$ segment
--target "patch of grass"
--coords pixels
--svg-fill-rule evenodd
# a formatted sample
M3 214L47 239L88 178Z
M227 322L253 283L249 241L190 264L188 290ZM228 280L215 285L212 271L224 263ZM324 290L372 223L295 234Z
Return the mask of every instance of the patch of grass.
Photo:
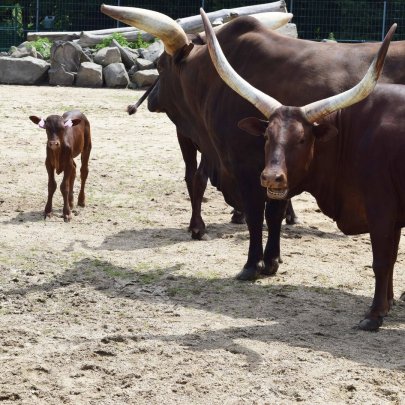
M38 38L37 40L29 42L31 46L36 49L36 51L40 53L46 60L50 59L50 51L52 46L52 42L47 38Z
M154 42L147 42L142 39L142 36L139 32L135 41L129 41L120 33L113 33L113 34L103 39L100 43L95 46L95 49L98 50L110 46L112 41L115 40L123 47L128 47L133 49L146 48Z

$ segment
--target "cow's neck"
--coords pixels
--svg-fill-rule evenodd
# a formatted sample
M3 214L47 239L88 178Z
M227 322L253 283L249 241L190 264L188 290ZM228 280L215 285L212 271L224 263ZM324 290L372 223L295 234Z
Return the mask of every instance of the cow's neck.
M340 182L339 175L339 166L341 165L340 146L341 140L338 135L325 142L316 140L313 158L309 170L307 178L303 186L303 189L313 195L317 202L322 212L334 220L338 220L340 209L337 196L339 193ZM340 112L328 117L328 121L338 126L340 118Z

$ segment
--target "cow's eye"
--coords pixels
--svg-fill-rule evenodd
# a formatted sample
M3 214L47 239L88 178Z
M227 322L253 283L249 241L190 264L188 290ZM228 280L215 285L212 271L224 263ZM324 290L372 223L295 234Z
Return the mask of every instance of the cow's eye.
M298 142L300 144L304 144L305 142L305 138L301 138Z

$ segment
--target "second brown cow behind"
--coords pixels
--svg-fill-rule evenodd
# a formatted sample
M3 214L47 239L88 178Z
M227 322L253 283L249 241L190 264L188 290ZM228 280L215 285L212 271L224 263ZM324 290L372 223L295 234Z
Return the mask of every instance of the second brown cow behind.
M74 158L81 154L81 186L78 198L78 206L85 207L85 194L84 189L88 173L88 164L91 148L91 137L90 124L85 115L77 110L65 112L62 116L56 115L50 115L45 119L34 116L29 116L30 120L41 128L45 129L47 134L46 159L45 164L48 174L48 197L44 212L44 218L52 216L52 198L57 186L55 178L55 170L57 174L64 173L62 182L60 188L64 200L63 209L63 217L65 222L69 222L72 217L71 210L74 206L73 197L73 190L76 173L76 165Z

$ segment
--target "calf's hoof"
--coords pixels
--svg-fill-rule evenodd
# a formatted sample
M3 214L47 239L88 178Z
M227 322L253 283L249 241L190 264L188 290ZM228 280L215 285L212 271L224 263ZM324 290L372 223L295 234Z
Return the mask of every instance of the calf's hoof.
M64 214L63 216L64 222L70 222L72 218L72 214L70 213L68 214Z
M251 266L245 265L241 271L236 277L237 280L244 281L253 281L257 279L261 276L263 269L263 264L264 263L260 262L255 266Z
M53 214L52 215L52 211L47 212L46 210L43 215L44 220L48 219L46 218L51 218Z
M378 331L379 327L383 324L383 317L380 317L376 318L366 318L361 321L358 325L358 329L366 331Z

